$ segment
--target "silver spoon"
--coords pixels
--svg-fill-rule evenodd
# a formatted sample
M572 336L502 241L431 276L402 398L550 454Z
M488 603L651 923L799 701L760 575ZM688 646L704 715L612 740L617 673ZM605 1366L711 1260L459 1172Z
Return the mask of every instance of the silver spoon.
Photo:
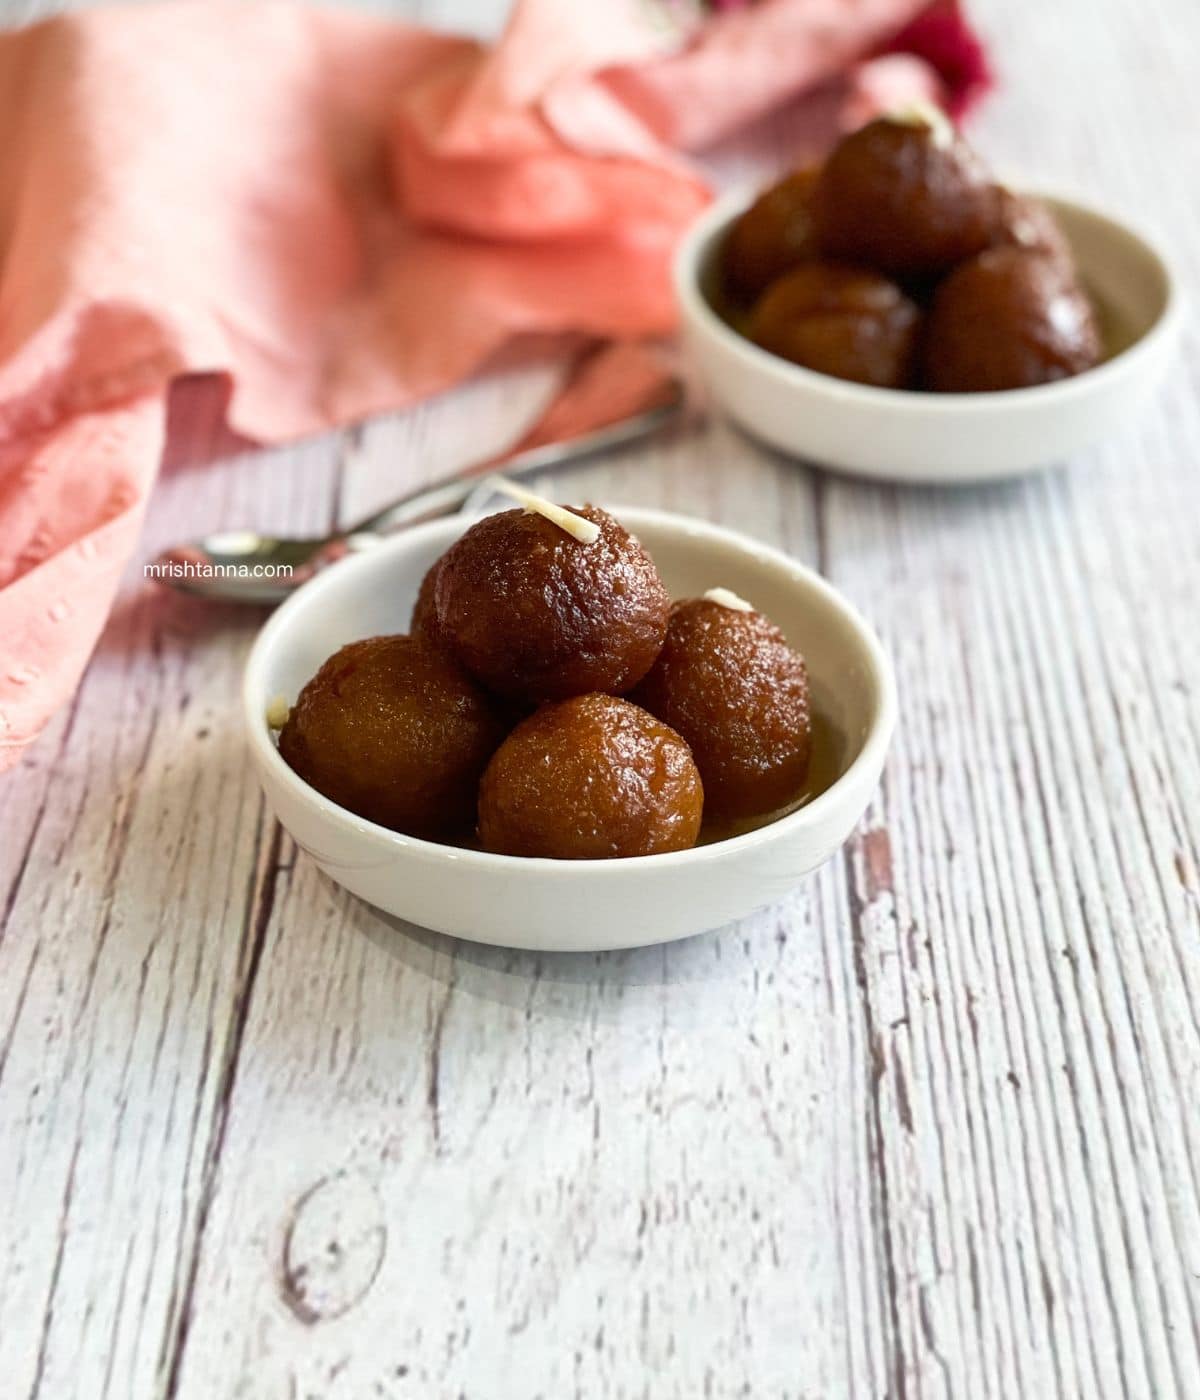
M322 537L300 538L276 537L249 531L219 532L165 551L147 568L151 576L184 592L208 598L255 604L279 603L321 568L353 551L368 548L396 529L449 514L462 507L479 487L479 478L502 467L506 476L519 478L542 470L574 464L611 449L640 440L677 418L685 404L682 382L673 379L663 400L649 409L576 437L496 457L468 466L449 480L416 489L348 528ZM287 570L285 575L263 576L266 568Z

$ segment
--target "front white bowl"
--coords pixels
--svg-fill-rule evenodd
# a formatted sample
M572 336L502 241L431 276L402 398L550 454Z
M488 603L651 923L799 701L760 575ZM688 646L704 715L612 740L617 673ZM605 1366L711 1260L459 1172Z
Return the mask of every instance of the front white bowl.
M674 277L684 340L690 359L715 402L750 434L787 453L861 475L929 483L969 482L1020 474L1066 458L1123 426L1162 377L1176 342L1181 313L1177 283L1162 252L1127 226L1082 204L1040 194L1058 218L1072 247L1082 279L1098 303L1115 354L1101 365L1076 377L1027 389L973 394L937 394L866 387L804 369L761 349L733 330L713 309L717 257L728 225L749 203L745 195L733 195L713 206L694 226L676 253Z
M459 516L411 529L322 573L276 611L257 639L247 664L242 695L250 749L270 804L284 827L332 879L379 908L431 929L484 943L551 950L596 950L668 941L721 925L777 899L841 845L864 810L879 777L897 711L891 669L879 642L858 613L819 576L786 556L734 533L691 519L650 510L612 508L650 551L673 597L690 596L720 584L754 601L807 657L814 700L840 738L836 781L806 806L757 831L683 852L609 861L579 862L509 857L444 846L398 834L348 813L302 782L280 757L264 716L270 700L281 693L290 701L331 652L353 639L404 630L424 571L472 521Z

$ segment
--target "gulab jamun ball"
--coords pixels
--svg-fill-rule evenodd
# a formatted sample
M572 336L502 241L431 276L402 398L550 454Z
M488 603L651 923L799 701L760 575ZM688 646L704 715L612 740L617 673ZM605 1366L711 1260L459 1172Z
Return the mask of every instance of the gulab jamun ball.
M992 241L997 215L997 193L979 160L942 114L931 111L927 116L902 114L877 118L840 140L824 163L812 195L812 214L820 246L828 258L860 264L900 279L923 280L939 276L955 264L984 250Z
M687 743L675 732L636 704L596 692L544 706L518 726L493 755L479 787L478 835L485 850L511 855L574 860L640 856L691 848L699 835L704 801L703 785Z
M920 311L897 284L876 273L835 263L809 262L796 267L773 284L754 306L747 325L748 337L764 349L804 367L858 383L895 388L906 387L913 377Z
M439 629L462 664L490 690L519 703L537 704L595 691L619 695L632 688L653 664L665 634L670 601L653 562L637 540L614 517L591 505L572 513L597 526L598 534L589 543L576 538L540 512L517 509L487 517L472 527L445 553L436 582L436 607Z
M334 802L360 816L403 833L436 839L468 833L473 823L479 778L506 731L489 696L442 650L416 637L395 634L349 643L329 658L301 691L279 735L279 753L300 778Z
M684 737L690 747L704 785L706 816L728 819L756 816L783 807L801 793L808 769L811 737L808 676L803 658L788 645L780 629L739 599L737 608L705 597L681 601L673 607L664 646L655 664L632 698Z
M924 345L924 375L927 388L945 393L1009 390L1041 384L1079 374L1099 363L1103 349L1094 311L1069 266L1050 254L1017 246L1001 246L987 251L956 269L937 289L928 317Z
M816 168L793 172L764 191L732 224L722 246L721 267L725 290L735 301L752 302L781 275L818 252L810 203L818 172Z

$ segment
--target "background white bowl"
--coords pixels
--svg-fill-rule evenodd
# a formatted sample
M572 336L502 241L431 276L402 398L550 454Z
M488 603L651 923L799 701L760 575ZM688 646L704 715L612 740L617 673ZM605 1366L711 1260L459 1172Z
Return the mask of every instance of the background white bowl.
M780 897L841 845L862 813L878 780L897 712L891 668L879 642L858 613L818 575L778 552L706 523L653 510L613 508L616 515L646 544L673 596L689 596L721 584L747 597L775 621L807 658L815 700L843 741L836 782L809 804L764 828L689 851L612 861L578 862L508 857L443 846L394 833L342 810L302 782L280 758L264 717L268 702L281 692L290 701L331 652L355 638L405 630L421 578L434 559L472 522L461 516L411 529L321 574L275 612L255 642L245 672L243 698L250 750L271 806L289 833L334 880L378 907L429 928L476 941L518 947L575 951L633 946L671 940L724 924Z
M750 201L744 193L717 202L696 224L678 249L673 272L684 341L690 360L716 404L749 433L786 453L861 475L929 483L969 482L1020 474L1059 461L1121 427L1161 379L1176 342L1181 313L1178 284L1163 253L1125 224L1075 201L1038 194L1056 214L1072 246L1082 278L1098 304L1118 352L1095 369L1056 383L999 393L941 394L873 388L813 372L760 349L723 322L711 303L718 253L727 227Z

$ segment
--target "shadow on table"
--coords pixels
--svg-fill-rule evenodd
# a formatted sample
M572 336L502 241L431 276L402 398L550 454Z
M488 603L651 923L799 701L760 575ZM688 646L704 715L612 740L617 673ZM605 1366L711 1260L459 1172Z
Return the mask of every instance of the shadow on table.
M753 942L768 941L779 911L765 910L739 923L667 944L602 952L553 952L510 949L474 943L428 930L376 910L354 897L348 896L347 919L350 926L391 957L425 977L487 1000L513 1005L527 1005L535 987L540 1005L548 1001L566 1015L589 999L579 995L580 989L593 989L613 996L677 984L725 983L744 974L745 954Z

